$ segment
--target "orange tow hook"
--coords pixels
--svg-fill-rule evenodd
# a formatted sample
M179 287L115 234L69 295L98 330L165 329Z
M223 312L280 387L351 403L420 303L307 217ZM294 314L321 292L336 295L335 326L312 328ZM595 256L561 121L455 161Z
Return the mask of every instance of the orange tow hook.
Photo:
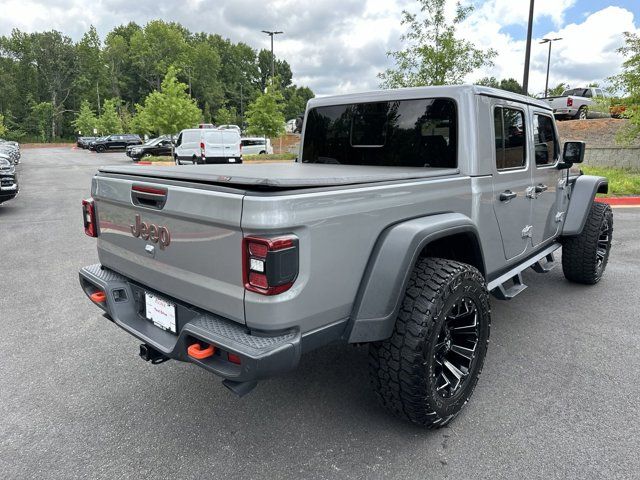
M98 303L104 303L106 300L106 295L104 291L98 291L90 295L90 298L93 302Z
M213 356L216 348L212 345L208 345L205 349L198 343L194 343L188 347L187 352L189 356L199 360L202 360Z

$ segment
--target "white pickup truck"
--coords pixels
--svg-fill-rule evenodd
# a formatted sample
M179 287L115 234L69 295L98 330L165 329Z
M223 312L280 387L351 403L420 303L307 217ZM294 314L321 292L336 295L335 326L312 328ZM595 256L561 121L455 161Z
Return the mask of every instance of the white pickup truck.
M582 88L574 88L563 92L561 96L557 96L547 97L543 99L552 107L555 118L574 119L601 118L607 118L611 117L609 109L610 97L608 93L601 88L587 87Z

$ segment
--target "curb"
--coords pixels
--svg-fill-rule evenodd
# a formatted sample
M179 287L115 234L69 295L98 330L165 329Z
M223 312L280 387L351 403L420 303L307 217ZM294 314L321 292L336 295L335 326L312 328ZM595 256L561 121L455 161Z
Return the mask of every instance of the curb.
M594 200L601 203L606 203L613 206L640 206L640 196L630 196L626 197L598 197Z

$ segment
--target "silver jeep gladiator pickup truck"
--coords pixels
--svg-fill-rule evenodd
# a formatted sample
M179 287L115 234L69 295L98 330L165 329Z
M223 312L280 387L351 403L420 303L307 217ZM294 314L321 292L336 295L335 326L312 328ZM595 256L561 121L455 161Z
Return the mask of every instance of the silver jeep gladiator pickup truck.
M447 424L470 398L481 372L488 345L490 322L489 294L506 301L526 289L521 272L529 268L543 274L553 266L555 252L562 247L562 267L567 280L585 284L598 283L606 266L612 238L612 212L608 206L594 202L595 193L608 191L606 178L574 174L569 167L583 160L584 143L566 142L562 151L552 112L545 102L495 89L472 86L446 86L382 91L312 99L306 109L299 157L295 163L156 167L102 167L92 181L91 198L83 202L85 232L97 240L99 263L80 270L81 288L112 322L141 340L140 356L153 363L174 359L193 363L223 378L225 387L243 396L259 381L295 368L303 353L335 341L369 345L372 385L383 406L397 415L422 426L437 427Z

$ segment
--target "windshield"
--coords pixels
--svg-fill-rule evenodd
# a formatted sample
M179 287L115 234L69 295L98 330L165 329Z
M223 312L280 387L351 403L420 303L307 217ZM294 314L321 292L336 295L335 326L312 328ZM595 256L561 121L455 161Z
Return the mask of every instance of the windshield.
M146 143L145 141L144 145L147 146L152 146L157 144L161 141L165 139L160 137L158 138L149 139Z
M354 165L455 168L457 164L457 117L455 101L443 98L425 99L353 104L319 107L309 110L305 129L302 162Z

